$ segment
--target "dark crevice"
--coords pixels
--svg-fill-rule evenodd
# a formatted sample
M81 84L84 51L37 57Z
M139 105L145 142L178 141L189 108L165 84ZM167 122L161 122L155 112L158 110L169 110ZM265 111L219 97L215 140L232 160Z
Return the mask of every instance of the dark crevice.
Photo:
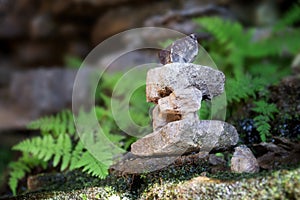
M166 87L158 91L158 95L162 98L169 96L173 91L168 87Z

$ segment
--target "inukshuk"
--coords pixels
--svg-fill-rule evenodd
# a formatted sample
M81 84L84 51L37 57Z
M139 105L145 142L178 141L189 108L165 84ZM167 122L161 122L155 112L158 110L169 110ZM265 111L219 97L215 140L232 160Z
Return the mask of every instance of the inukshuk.
M131 145L131 151L134 155L143 156L155 156L178 155L194 151L209 151L213 149L224 149L236 144L238 141L238 134L235 128L226 122L214 120L199 120L198 111L201 107L201 102L203 98L210 99L223 93L224 91L225 77L222 72L207 66L203 66L184 62L192 62L197 54L198 50L198 44L193 34L175 42L167 48L166 56L173 57L182 57L182 59L176 59L180 62L171 62L161 67L150 69L147 74L146 87L146 93L147 101L157 104L153 111L153 130L154 132L140 139Z
M131 145L131 153L129 157L136 157L130 162L124 162L120 165L123 170L134 170L139 171L139 167L145 170L150 170L154 169L153 165L165 165L172 161L175 157L192 152L209 152L213 149L225 149L238 143L238 134L235 128L231 125L225 122L216 120L199 120L198 111L201 107L201 101L204 99L211 99L223 93L224 91L225 78L224 74L220 71L207 66L203 66L190 63L194 60L198 50L198 44L193 35L176 41L165 50L163 52L163 56L169 56L169 58L161 58L163 66L151 69L147 72L146 89L147 102L152 102L156 104L152 114L153 122L153 132L141 138Z

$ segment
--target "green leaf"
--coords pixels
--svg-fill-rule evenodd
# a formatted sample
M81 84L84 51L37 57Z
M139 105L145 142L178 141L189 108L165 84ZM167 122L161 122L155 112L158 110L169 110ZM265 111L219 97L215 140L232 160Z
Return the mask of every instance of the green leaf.
M66 66L70 68L79 69L79 68L81 65L83 61L82 59L76 56L72 55L66 55L64 58L65 67Z
M25 153L24 152L23 156L18 159L18 161L16 161L10 162L9 167L10 171L8 184L13 193L13 195L16 195L17 191L18 183L18 181L25 177L26 173L30 172L31 169L36 166L40 165L44 166L44 163L35 157L29 156L29 154Z
M295 23L300 21L300 3L298 0L298 2L294 4L290 10L282 17L276 25L274 29L276 31L280 30L287 26L293 25Z
M62 149L63 155L62 162L60 170L62 171L66 169L68 166L70 162L71 158L72 143L71 142L70 137L66 136L68 135L63 135L61 140L63 141L61 142L60 142L64 148Z
M273 114L279 112L275 104L270 104L263 100L258 101L254 102L254 105L257 107L252 108L252 110L258 113L260 113L264 115L269 116L271 118L273 118Z
M79 141L75 147L75 149L73 150L70 162L70 167L69 165L70 170L72 170L76 168L77 164L81 158L82 155L84 151L84 147L81 141Z
M74 135L75 131L74 120L72 112L68 110L65 110L61 112L54 116L49 116L43 117L30 123L27 127L27 128L32 130L36 130L40 129L43 134L46 135L50 134L56 137L57 137L61 134L63 134L67 133L71 135Z
M84 152L81 158L77 163L75 168L83 168L83 171L88 173L94 176L101 178L105 178L108 174L108 170L109 166L100 162L96 159L88 152Z
M275 118L274 117L274 113L278 113L279 112L275 104L270 104L268 103L264 100L259 100L252 103L256 106L255 107L251 109L256 112L258 114L255 118L254 116L254 124L256 128L260 135L261 140L264 142L266 141L268 135L269 137L270 135L270 131L271 127L269 123L271 119Z

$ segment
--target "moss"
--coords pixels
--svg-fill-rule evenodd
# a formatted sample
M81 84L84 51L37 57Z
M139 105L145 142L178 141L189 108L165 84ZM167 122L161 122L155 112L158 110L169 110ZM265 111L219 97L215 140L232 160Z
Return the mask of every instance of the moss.
M243 178L239 180L231 181L219 181L221 180L205 177L197 177L190 180L180 182L179 184L173 183L155 184L152 186L141 195L141 199L150 199L154 198L165 199L233 199L300 199L300 167L292 170L282 170L276 171L267 176L258 176L255 178Z
M295 199L300 198L300 166L291 167L271 172L265 171L254 174L237 174L226 172L221 172L214 174L208 173L210 167L204 163L192 163L181 166L172 165L162 170L141 175L127 175L121 176L109 175L106 179L102 180L86 175L79 171L69 172L64 174L66 182L62 185L61 183L56 186L49 187L52 191L42 191L29 193L18 197L17 199L107 199L112 196L122 199L221 199Z

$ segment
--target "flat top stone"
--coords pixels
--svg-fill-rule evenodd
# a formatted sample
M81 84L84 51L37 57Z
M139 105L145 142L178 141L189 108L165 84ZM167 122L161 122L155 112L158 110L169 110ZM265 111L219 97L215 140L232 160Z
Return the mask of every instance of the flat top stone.
M169 95L173 91L179 90L190 87L194 87L201 91L204 99L211 99L215 96L222 94L224 92L225 76L221 71L212 68L207 66L198 65L190 63L171 63L161 67L150 69L147 74L146 89L147 102L153 102L157 103L158 99L162 98Z

